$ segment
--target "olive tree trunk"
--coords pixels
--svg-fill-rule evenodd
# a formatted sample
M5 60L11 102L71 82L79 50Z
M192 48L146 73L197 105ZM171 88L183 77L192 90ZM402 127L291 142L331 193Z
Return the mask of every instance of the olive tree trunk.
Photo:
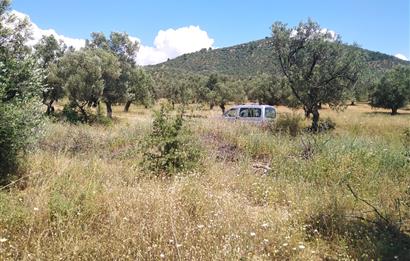
M112 118L112 106L111 102L105 102L106 104L107 113L107 117Z
M225 104L223 103L219 105L221 106L220 107L222 111L222 114L226 113L225 112Z
M318 126L319 122L319 116L320 116L318 108L313 108L311 112L313 117L312 118L312 128L311 126L312 131L317 132L318 130L319 124Z
M86 110L83 108L88 104L86 103L82 104L76 103L76 104L80 111L83 116L85 122L88 122L88 116Z
M128 112L130 107L132 103L132 101L127 101L124 108L124 112Z
M398 114L397 110L398 112L398 108L392 108L391 116L392 115L397 115Z
M46 102L47 108L46 114L49 115L55 111L53 104L54 100L49 100L51 101L47 103Z

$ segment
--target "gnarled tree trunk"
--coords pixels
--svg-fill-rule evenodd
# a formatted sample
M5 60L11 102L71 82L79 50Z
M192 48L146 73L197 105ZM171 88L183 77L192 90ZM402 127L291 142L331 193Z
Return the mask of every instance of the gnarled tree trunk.
M76 103L77 106L82 114L84 118L84 121L87 122L88 122L88 116L86 110L83 108L88 104L86 103L80 105L79 103Z
M48 105L47 106L47 109L46 114L49 115L55 111L53 104L54 100L50 100L50 102L44 104Z
M397 115L398 114L397 110L398 112L398 108L392 108L391 116L392 115Z
M312 131L316 132L318 131L319 123L319 112L318 108L313 108L312 111L312 116L313 114L312 121L312 128L311 126Z
M310 114L313 112L305 106L304 106L303 110L304 108L304 113L306 118L310 118Z
M112 106L111 102L105 102L107 110L107 117L112 118Z
M226 104L222 103L220 105L221 111L222 109L222 114L226 113L225 112L225 105Z
M127 101L124 108L124 112L128 112L130 107L132 103L132 101Z

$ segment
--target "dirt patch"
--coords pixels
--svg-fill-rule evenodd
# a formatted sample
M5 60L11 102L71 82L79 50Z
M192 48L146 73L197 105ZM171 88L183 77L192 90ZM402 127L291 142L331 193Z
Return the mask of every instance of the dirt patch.
M201 137L204 143L209 149L211 151L216 153L216 159L219 161L224 161L237 162L239 159L242 153L241 149L235 144L230 143L225 141L222 137L215 133L209 133Z
M236 145L232 144L224 143L226 144L221 144L217 149L217 157L216 155L217 160L224 161L226 161L237 162L239 159L240 152L238 147Z

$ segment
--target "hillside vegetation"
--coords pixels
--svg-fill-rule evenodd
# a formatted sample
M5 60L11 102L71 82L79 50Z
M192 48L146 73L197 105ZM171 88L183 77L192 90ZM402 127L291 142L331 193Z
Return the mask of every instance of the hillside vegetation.
M241 77L249 77L265 73L270 74L275 73L279 73L279 69L275 58L272 46L272 38L266 37L265 39L259 40L224 48L212 49L203 49L195 53L185 54L173 59L157 65L147 67L148 69L155 70L185 71L187 72L208 75L215 73L223 74L228 76ZM377 71L384 71L391 68L396 65L406 65L410 64L393 56L377 52L364 49L360 49L367 62L369 67ZM356 48L354 47L346 46L346 48Z

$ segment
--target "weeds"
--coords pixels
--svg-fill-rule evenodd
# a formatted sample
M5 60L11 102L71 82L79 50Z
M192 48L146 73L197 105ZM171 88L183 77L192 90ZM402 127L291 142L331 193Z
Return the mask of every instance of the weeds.
M324 110L323 115L335 119L338 129L320 135L300 134L296 139L283 132L272 134L253 125L219 121L207 118L196 118L182 122L182 127L175 131L177 116L163 113L163 125L154 136L152 119L149 110L137 107L128 113L122 113L122 107L114 107L118 122L110 126L58 123L48 123L46 136L41 139L39 148L28 155L26 187L22 190L15 186L0 191L0 260L29 259L53 260L60 259L187 260L326 260L409 259L410 203L410 165L403 154L403 129L408 128L408 122L400 117L386 118L382 115L365 114L366 110L361 104L347 110L348 118L336 117L334 112ZM153 174L162 173L158 178L151 176L139 163L146 160L139 144L150 137L159 143L150 143L150 151L158 151L158 144L178 144L178 151L187 151L197 147L201 153L199 168L148 172ZM390 225L386 225L370 206L358 199L347 189L346 184L350 184L357 196L375 207ZM187 146L201 141L202 147ZM163 175L174 175L170 179Z
M143 153L143 159L142 164L145 169L157 175L165 174L169 175L181 171L192 170L198 162L200 155L200 151L198 147L193 141L192 135L189 130L183 127L183 118L181 113L173 117L166 112L165 107L161 107L160 111L155 114L154 120L151 133L147 137L145 141L142 145Z
M292 136L292 137L296 137L301 132L303 128L302 127L303 117L296 113L284 113L278 117L278 119L270 124L270 129L275 132L279 132L288 134Z

